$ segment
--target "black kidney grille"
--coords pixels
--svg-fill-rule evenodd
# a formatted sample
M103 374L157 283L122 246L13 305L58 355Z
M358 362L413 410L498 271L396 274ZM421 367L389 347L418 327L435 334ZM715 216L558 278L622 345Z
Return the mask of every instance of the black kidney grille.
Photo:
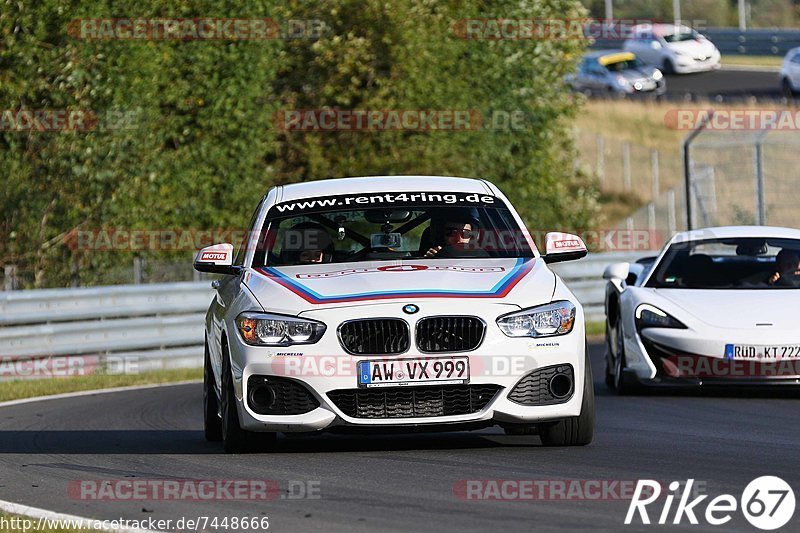
M419 350L425 352L449 352L470 351L476 349L482 342L485 331L485 324L477 317L463 316L438 316L421 319L417 324L416 331L416 340Z
M410 339L408 324L400 319L384 319L372 319L356 320L343 323L339 330L340 341L345 350L352 354L375 355L398 354L409 350Z
M351 389L331 391L328 396L338 409L350 417L375 419L394 418L409 418L447 416L469 414L481 411L494 397L501 388L496 385L449 385L443 386L394 387L376 389Z

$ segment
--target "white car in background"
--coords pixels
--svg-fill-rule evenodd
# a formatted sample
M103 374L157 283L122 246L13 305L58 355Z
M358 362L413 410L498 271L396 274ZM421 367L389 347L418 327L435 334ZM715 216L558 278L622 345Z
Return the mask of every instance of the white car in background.
M783 61L779 76L780 77L782 90L785 96L790 98L800 92L800 47L796 47L788 51Z
M499 425L512 434L537 433L545 445L587 445L593 438L595 413L592 379L585 339L584 313L580 303L546 264L586 256L586 247L578 236L548 233L545 256L541 256L518 214L497 187L485 180L443 177L397 176L322 180L274 187L264 196L254 214L247 239L235 255L229 242L202 249L195 258L194 269L222 275L206 317L204 403L206 439L224 441L225 451L234 452L274 440L277 432L424 430L461 430Z
M621 394L646 386L771 386L800 385L800 230L768 227L723 227L680 233L673 238L656 258L645 258L637 264L621 263L610 265L603 275L608 281L606 291L606 383Z
M681 74L710 71L721 68L721 54L715 45L705 37L696 31L684 25L664 24L645 24L636 26L633 30L632 37L626 40L623 46L624 50L634 53L643 63L659 68L666 74Z

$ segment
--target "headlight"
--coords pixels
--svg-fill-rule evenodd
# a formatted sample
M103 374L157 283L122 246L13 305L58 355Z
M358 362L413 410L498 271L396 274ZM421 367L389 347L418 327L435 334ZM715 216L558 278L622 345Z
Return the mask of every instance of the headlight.
M649 304L642 304L636 309L635 316L636 327L638 331L649 327L665 328L688 329L685 325L676 319L672 317L663 311Z
M317 342L322 336L326 329L325 323L299 318L252 312L244 312L236 320L237 327L244 342L250 345L261 346L285 346L299 344L311 344Z
M661 71L657 69L654 69L652 76L653 80L658 81L662 79L663 77L663 75Z
M504 334L510 337L543 337L563 335L571 332L575 322L576 307L569 301L558 301L549 304L519 311L498 318L497 323Z

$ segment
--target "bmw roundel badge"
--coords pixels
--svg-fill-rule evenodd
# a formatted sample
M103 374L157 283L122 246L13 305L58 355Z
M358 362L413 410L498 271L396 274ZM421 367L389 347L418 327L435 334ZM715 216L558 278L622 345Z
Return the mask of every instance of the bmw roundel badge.
M419 311L419 307L413 304L408 304L403 307L403 312L407 314L414 314L418 312Z

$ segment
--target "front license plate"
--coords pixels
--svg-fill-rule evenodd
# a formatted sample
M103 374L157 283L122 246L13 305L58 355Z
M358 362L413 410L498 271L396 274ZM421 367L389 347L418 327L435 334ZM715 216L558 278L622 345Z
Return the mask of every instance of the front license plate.
M725 351L725 358L733 360L769 360L792 359L800 358L800 345L780 345L776 346L758 345L726 344Z
M381 387L394 386L448 384L461 384L469 382L469 357L449 357L446 358L390 359L366 361L360 361L358 365L359 373L358 384L362 387Z

